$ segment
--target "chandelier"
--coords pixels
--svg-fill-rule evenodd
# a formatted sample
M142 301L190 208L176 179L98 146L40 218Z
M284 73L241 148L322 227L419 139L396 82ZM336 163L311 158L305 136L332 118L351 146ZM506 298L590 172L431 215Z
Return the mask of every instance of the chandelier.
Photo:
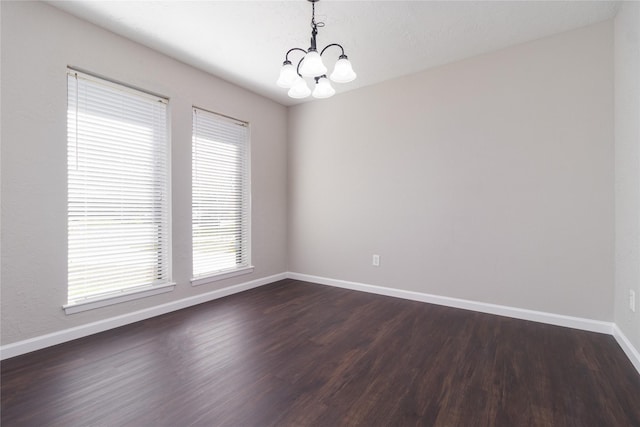
M277 82L278 86L289 89L288 94L291 98L305 98L310 95L316 98L328 98L335 94L335 90L331 85L330 80L337 83L347 83L352 81L356 78L356 74L353 70L350 62L345 54L342 45L335 43L329 44L318 53L316 39L318 28L325 26L324 22L315 22L315 3L320 0L307 0L312 3L311 36L311 45L307 51L301 48L293 48L287 51ZM321 57L327 49L334 46L340 48L341 53L328 79L327 77L327 68L324 64ZM289 55L295 51L299 51L304 54L295 68L289 59ZM315 79L315 86L312 93L304 77Z

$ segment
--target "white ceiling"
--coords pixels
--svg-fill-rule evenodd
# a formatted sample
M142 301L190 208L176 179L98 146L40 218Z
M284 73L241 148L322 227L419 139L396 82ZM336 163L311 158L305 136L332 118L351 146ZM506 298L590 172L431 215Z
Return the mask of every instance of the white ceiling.
M341 43L359 77L349 84L333 84L338 93L373 84L429 68L612 18L617 11L618 1L439 1L321 0L316 5L316 21L324 21L327 25L319 30L317 47L321 48L330 43ZM93 0L63 1L52 0L50 4L93 23L285 105L292 105L302 101L288 98L286 91L274 85L286 51L293 47L309 48L311 4L306 0L258 1L97 1ZM331 68L339 53L339 48L325 52L327 66Z

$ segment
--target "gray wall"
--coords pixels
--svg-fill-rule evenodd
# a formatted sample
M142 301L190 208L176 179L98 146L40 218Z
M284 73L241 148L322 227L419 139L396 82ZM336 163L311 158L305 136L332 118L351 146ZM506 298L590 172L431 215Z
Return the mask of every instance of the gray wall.
M289 271L312 275L605 321L613 321L613 260L614 210L613 187L613 23L609 21L340 95L326 101L303 104L289 109ZM373 253L382 255L380 268L370 265Z
M184 298L237 283L286 272L286 108L271 101L192 68L39 2L2 2L1 26L2 156L2 203L1 230L2 242L1 303L2 345ZM170 97L172 160L173 275L178 287L173 292L72 315L66 316L61 308L66 302L66 65L71 65ZM193 288L189 282L191 271L191 207L190 203L191 157L191 109L193 105L249 121L252 133L252 250L255 269L253 274Z
M636 349L640 349L640 3L624 1L615 19L615 181L616 240L615 251L615 322ZM636 313L631 312L628 304L630 288L636 291Z
M612 22L595 25L289 109L256 95L38 2L1 2L2 213L1 328L3 345L287 271L601 320L614 321L640 349L640 321L627 308L628 288L635 286L639 300L640 202L638 54L639 4L624 4L615 22L616 146L615 305L614 300L614 30ZM173 276L178 285L174 292L68 316L60 308L66 301L66 65L76 66L171 97L172 160ZM253 242L254 274L194 288L190 286L190 141L192 104L252 122ZM371 254L381 254L381 267L371 267Z

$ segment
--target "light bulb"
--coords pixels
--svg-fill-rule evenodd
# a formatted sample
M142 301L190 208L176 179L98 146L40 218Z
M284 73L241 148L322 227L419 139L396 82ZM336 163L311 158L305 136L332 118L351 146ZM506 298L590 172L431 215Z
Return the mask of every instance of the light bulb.
M295 82L298 77L299 77L294 66L292 65L290 61L285 61L280 71L279 77L277 81L277 85L284 88L291 88Z
M316 85L312 94L313 97L321 99L324 98L329 98L335 94L335 89L331 85L329 81L325 76L321 76L317 81Z
M295 82L288 92L288 97L299 99L304 98L310 95L311 91L308 86L305 80L299 76L298 76Z
M346 55L341 55L337 62L336 62L334 70L330 77L331 80L338 83L347 83L353 81L357 76L353 70L351 64Z
M305 56L300 67L300 74L304 77L314 77L326 74L327 70L326 66L323 63L320 54L314 50L310 50Z

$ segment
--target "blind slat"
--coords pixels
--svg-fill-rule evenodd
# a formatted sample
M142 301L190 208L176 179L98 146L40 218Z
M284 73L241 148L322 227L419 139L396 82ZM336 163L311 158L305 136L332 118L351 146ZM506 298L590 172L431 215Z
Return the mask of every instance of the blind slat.
M250 226L249 209L249 136L246 124L234 121L223 116L193 108L192 161L192 226L193 276L199 277L213 274L217 272L243 268L250 265L249 231Z
M170 281L169 237L167 108L165 99L68 69L68 109L67 113L68 151L68 304L74 304L88 298L97 298L152 285L166 284Z

